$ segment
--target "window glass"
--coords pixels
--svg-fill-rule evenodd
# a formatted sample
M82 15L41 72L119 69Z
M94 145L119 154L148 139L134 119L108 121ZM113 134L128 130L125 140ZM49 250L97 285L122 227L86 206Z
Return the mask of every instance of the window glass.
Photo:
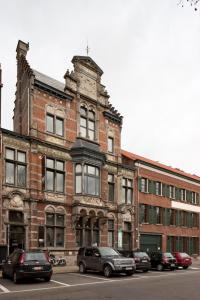
M112 153L113 153L113 147L114 141L112 137L108 137L108 151Z
M46 176L46 189L52 191L54 190L54 172L52 171L48 171L47 169Z
M81 175L76 175L76 193L81 193L82 191L81 181L82 177Z
M54 214L53 213L51 214L52 213L47 213L46 216L46 224L48 225L52 225L53 226L55 222L54 219Z
M17 183L18 185L23 187L24 186L26 185L26 167L22 165L17 165L17 177L18 181Z
M62 173L57 173L56 180L56 191L59 192L64 192L64 174Z
M86 119L82 117L81 117L80 121L80 125L85 128L86 128Z
M18 151L17 154L17 160L21 162L24 162L25 164L26 160L26 154L23 152Z
M56 134L62 136L63 136L63 123L64 123L62 119L56 118Z
M64 162L60 161L57 161L56 164L56 169L59 170L63 171L64 169Z
M64 226L64 215L60 214L56 214L56 225L59 226Z
M82 137L86 137L87 132L86 129L87 128L82 127L81 126L80 131Z
M88 115L89 119L95 119L95 113L93 111L89 111Z
M46 117L47 123L47 131L51 132L52 134L54 131L54 117L50 115L47 115L47 119Z
M54 247L54 229L50 227L47 227L46 230L46 246L49 247Z
M56 228L56 246L59 247L63 247L64 245L64 228Z
M11 149L6 149L6 158L12 160L14 160L14 157L15 151Z
M95 175L95 167L91 166L88 166L88 174L92 174Z
M77 164L76 167L76 173L81 173L82 171L82 166L79 164Z
M87 112L86 108L82 106L80 109L80 111L81 115L82 115L86 116Z
M94 132L94 131L89 130L88 132L88 136L90 140L94 140L95 137Z
M48 168L54 168L54 160L52 159L47 158L46 160L46 164Z
M88 125L89 129L94 130L94 125L95 125L94 121L89 120Z
M6 183L13 184L14 184L14 163L6 162Z

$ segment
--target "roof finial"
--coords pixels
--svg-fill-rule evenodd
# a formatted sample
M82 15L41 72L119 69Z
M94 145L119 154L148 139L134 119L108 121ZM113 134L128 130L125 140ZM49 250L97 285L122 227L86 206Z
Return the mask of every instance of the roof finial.
M88 38L87 40L87 45L86 50L87 56L88 56L90 49L88 43Z

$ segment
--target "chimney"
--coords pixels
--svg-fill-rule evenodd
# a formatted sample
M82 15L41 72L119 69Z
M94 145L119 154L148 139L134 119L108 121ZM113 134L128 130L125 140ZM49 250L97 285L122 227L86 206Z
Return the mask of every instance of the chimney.
M1 63L0 65L0 129L1 127L1 90L3 86L2 81L2 74Z
M25 58L29 49L29 43L26 43L20 40L19 39L16 50L17 54L17 60L22 54Z

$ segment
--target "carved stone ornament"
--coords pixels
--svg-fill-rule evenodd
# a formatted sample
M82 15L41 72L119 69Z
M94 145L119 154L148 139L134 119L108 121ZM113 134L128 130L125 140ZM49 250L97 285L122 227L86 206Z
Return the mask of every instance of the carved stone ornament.
M87 204L93 205L96 206L102 206L104 205L102 201L98 198L92 197L75 197L74 200L74 202L78 203Z
M130 205L122 204L121 203L118 207L119 212L123 214L126 214L128 211L131 215L134 214L134 208Z
M20 195L16 194L12 196L14 197L12 199L11 197L10 203L10 207L13 208L23 208L23 201Z

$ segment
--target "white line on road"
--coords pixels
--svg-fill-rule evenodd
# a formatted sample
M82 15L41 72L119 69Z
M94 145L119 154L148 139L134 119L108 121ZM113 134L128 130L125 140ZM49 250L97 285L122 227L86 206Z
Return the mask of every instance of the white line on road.
M70 286L70 285L65 283L53 280L50 281L64 286Z
M0 289L5 293L9 293L11 291L7 289L7 288L0 284Z
M73 273L68 273L71 275L82 277L90 278L107 281L112 281L110 279L98 277L88 275Z

